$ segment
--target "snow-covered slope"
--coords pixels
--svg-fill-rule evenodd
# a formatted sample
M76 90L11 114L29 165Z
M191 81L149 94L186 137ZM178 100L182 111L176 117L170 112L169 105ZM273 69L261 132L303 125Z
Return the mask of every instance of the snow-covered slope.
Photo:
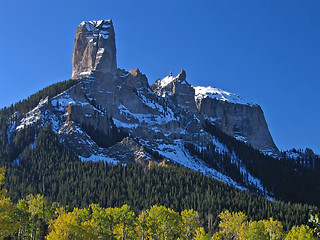
M195 101L199 101L201 99L209 97L220 101L232 103L236 104L251 105L249 106L254 105L242 99L239 95L225 91L221 89L212 87L210 86L207 87L197 86L192 87L195 89Z

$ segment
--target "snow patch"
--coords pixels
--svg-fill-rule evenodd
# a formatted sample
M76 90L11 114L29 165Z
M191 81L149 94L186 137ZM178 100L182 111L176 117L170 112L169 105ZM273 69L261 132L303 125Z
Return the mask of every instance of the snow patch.
M27 113L25 118L24 118L20 121L20 125L16 127L17 132L18 131L26 127L33 125L39 121L41 117L41 114L43 110L42 108L43 106L48 104L48 97L44 98L46 99L41 99L38 105L32 110Z
M138 127L138 124L125 123L114 118L113 117L113 121L117 128L123 128L130 129L134 129Z
M288 151L287 150L286 155L288 158L293 158L291 159L297 160L300 156L300 154L292 151Z
M174 113L173 112L169 107L166 112L164 112L160 115L149 114L137 113L133 113L124 106L125 105L120 104L118 107L120 114L126 116L127 119L131 119L133 118L137 120L141 123L144 122L149 124L152 125L164 124L169 122L171 121L178 120L178 119L174 117ZM163 109L159 104L159 110L163 110Z
M200 172L206 175L218 180L234 186L241 190L245 190L247 189L242 186L241 186L229 177L221 173L214 169L207 166L200 160L193 158L184 148L183 140L177 139L175 139L173 144L162 144L164 143L159 144L156 150L162 155L167 158L173 161L174 162L186 167L192 170Z
M209 97L220 101L233 103L236 104L248 105L252 106L253 104L246 101L242 99L239 95L225 91L221 89L212 87L211 86L207 87L197 86L193 86L193 87L195 90L195 101L198 102L202 99Z
M215 146L215 148L220 154L223 153L228 152L228 148L219 141L216 137L212 136L212 142Z
M112 164L117 164L119 161L113 158L108 157L102 154L93 154L89 157L86 157L88 158L79 155L79 157L81 160L82 161L91 161L95 162L102 161Z
M104 48L99 48L97 52L97 54L103 54L105 50Z
M168 76L159 81L159 85L162 87L164 87L168 85L176 79L177 78L173 77L170 73Z
M74 99L68 97L70 96L66 95L63 98L62 96L58 98L59 97L55 97L55 98L51 100L51 105L57 109L57 110L61 111L65 111L65 108L70 104L76 105L75 104L75 103Z
M246 137L240 135L236 135L233 137L239 141L243 141L241 142L247 143L247 141Z

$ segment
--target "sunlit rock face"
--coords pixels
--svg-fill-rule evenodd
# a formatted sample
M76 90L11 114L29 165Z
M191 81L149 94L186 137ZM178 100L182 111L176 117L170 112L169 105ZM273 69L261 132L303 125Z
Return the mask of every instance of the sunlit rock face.
M239 140L250 144L255 148L267 153L275 153L278 151L269 131L263 112L260 106L255 104L235 102L222 101L218 99L210 97L204 97L202 98L198 96L197 103L199 112L208 119L221 130L227 134Z
M75 41L72 60L73 64L72 78L76 79L80 77L85 77L89 76L92 71L95 70L102 72L115 72L117 68L116 57L115 35L112 20L101 20L99 21L90 21L82 22L77 28L75 37Z

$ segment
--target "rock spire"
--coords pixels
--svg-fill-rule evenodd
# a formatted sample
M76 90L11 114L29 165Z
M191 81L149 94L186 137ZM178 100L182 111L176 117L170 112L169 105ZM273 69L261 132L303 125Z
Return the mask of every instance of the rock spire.
M117 68L116 56L115 35L112 20L102 20L98 21L87 21L83 22L77 27L73 52L72 61L73 67L72 74L72 78L76 79L80 77L85 77L91 74L93 70L99 71L104 73L109 72L114 73Z

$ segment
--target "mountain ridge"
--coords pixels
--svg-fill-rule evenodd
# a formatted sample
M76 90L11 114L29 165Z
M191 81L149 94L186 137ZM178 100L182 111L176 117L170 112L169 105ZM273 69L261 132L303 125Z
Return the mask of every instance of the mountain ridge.
M78 155L84 161L91 160L95 161L102 160L111 163L119 163L138 162L146 165L150 161L159 163L164 159L200 172L241 189L253 189L271 199L275 193L256 170L250 165L250 161L232 146L220 139L225 138L223 134L252 146L262 152L278 156L278 150L273 141L260 106L245 102L238 96L219 89L207 87L193 87L187 81L187 73L183 70L175 77L170 74L150 87L146 76L137 69L127 70L117 69L114 27L111 20L85 22L81 23L77 29L73 54L73 70L72 77L77 79L71 87L54 96L43 98L35 108L11 122L9 136L14 135L22 129L34 126L43 126L50 125L55 134L59 135L59 140ZM240 144L241 148L246 148Z

